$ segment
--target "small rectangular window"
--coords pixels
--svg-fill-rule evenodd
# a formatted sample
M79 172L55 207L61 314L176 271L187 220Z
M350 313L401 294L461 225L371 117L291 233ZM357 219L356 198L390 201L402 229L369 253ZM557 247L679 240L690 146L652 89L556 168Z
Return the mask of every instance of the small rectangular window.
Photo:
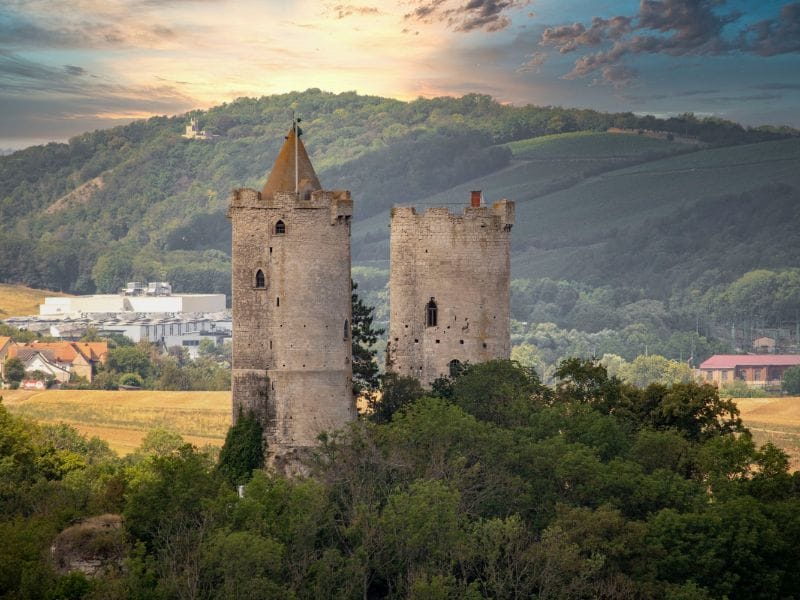
M280 305L280 299L278 296L276 299L276 306L279 307Z

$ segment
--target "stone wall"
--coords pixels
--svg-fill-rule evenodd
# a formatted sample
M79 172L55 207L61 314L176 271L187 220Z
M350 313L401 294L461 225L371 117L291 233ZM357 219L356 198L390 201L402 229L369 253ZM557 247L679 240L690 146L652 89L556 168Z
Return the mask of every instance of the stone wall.
M351 346L350 227L352 201L348 192L322 191L294 193L277 192L270 199L253 189L234 190L228 213L233 229L232 256L233 364L232 383L234 420L241 411L253 411L264 426L269 461L274 464L299 450L315 445L320 432L340 428L356 417L352 388ZM257 287L257 273L261 269L265 286ZM279 221L283 223L284 233L275 228Z
M412 207L397 207L392 210L390 252L390 320L387 368L401 375L416 377L425 385L450 372L450 361L478 363L497 358L510 358L510 231L514 221L514 202L502 200L491 206L466 206L463 214L453 214L445 208L430 208L421 215ZM437 323L431 327L426 321L426 306L432 298L436 305Z

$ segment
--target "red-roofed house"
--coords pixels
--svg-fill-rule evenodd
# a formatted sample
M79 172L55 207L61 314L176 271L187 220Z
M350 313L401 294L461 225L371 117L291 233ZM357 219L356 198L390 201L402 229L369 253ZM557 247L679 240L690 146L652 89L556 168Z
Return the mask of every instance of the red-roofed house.
M739 379L751 385L779 385L786 370L791 367L800 365L800 354L790 355L761 354L759 355L714 355L700 365L698 369L701 373L702 379L708 382L720 385Z
M108 353L108 342L43 342L36 341L26 344L22 344L11 346L3 359L15 357L21 359L27 371L41 371L52 374L58 381L68 381L71 374L79 375L92 382L93 372L99 364L105 363Z

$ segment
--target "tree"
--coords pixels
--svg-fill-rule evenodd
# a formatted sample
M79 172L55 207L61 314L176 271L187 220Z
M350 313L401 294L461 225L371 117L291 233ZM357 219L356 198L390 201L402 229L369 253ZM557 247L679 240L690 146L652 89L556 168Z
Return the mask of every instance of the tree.
M394 414L401 409L422 397L424 392L419 382L416 378L403 376L392 373L387 373L382 378L382 385L380 394L372 395L369 400L369 406L371 410L369 417L374 423L387 423L391 421Z
M160 373L155 385L156 389L162 390L181 391L190 390L192 386L189 378L180 365L174 358L169 357L160 361Z
M800 394L800 366L795 366L785 370L782 382L782 390L790 394L795 395Z
M218 470L232 485L238 485L246 483L251 477L253 469L261 468L264 464L264 452L265 448L262 425L252 413L244 414L240 413L235 424L230 427L227 433L225 442L220 452Z
M25 369L24 365L20 359L14 357L7 359L5 366L5 378L9 381L18 383L25 377Z
M122 346L109 351L107 360L105 366L106 370L121 373L137 373L141 378L146 379L150 373L152 367L150 357L144 349L138 346Z
M620 378L633 385L643 388L652 383L659 383L665 385L670 385L678 383L687 383L693 380L692 370L687 364L671 360L659 355L640 355L630 363L621 366L619 370Z
M133 254L124 248L119 248L113 252L104 255L99 258L92 269L92 277L99 292L112 293L117 292L128 280L132 274L133 267L131 255Z
M376 351L372 348L384 330L373 327L374 313L374 307L365 305L356 292L357 284L352 281L352 321L351 325L353 382L354 394L358 395L363 391L373 392L379 387L379 369L375 359Z
M689 440L701 442L712 438L741 432L744 428L736 404L730 399L721 399L717 388L708 384L686 383L679 383L667 388L654 383L643 392L651 393L660 398L657 406L648 416L652 426L662 430L674 428Z
M453 383L453 401L467 412L479 419L506 426L525 423L540 395L543 389L534 371L509 360L495 360L473 365L468 364Z

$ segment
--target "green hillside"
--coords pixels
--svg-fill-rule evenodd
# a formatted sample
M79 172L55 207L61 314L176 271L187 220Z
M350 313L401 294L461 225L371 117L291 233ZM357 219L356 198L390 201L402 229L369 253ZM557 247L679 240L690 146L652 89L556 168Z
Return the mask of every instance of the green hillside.
M261 185L282 142L293 109L302 116L307 148L325 187L350 189L356 200L353 240L354 272L368 301L379 305L379 316L385 318L389 209L396 204L463 206L471 189L482 189L489 202L504 197L517 201L517 223L513 234L514 317L521 322L551 322L564 331L575 329L593 335L641 324L652 340L665 340L694 326L698 336L702 311L710 340L723 318L716 296L751 270L767 268L778 274L797 266L800 147L798 132L785 128L744 128L734 123L685 115L669 119L551 107L503 106L481 95L402 102L386 98L310 91L247 99L178 117L157 117L113 129L83 134L66 143L34 147L0 158L0 281L74 293L115 290L127 280L170 279L177 291L230 292L230 229L224 215L232 187ZM180 136L190 115L215 136L212 141L186 140ZM615 340L604 346L593 338L575 351L601 347L630 355L632 342ZM520 324L515 341L538 340L541 333ZM789 313L777 308L768 325L782 326Z

